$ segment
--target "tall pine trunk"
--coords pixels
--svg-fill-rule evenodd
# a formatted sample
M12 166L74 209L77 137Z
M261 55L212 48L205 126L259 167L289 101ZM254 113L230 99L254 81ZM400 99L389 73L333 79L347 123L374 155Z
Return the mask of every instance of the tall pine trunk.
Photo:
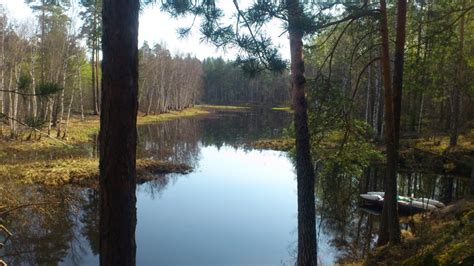
M288 14L291 60L291 71L293 91L293 99L294 117L296 141L296 157L298 212L298 250L297 265L302 266L317 265L317 251L315 213L315 182L314 171L310 151L310 138L308 126L307 105L305 94L305 82L303 52L303 44L302 40L303 34L300 23L302 8L298 0L288 0Z
M103 0L103 29L102 100L100 116L100 194L101 201L100 212L100 265L135 265L136 255L135 230L136 226L136 150L137 132L136 128L138 101L138 28L139 0Z
M383 80L383 86L385 90L384 102L385 110L385 127L386 145L387 171L384 184L385 188L385 192L378 245L383 245L389 242L395 244L400 242L400 234L397 204L397 164L398 160L396 144L395 122L393 102L394 103L391 85L391 77L390 64L389 45L386 4L385 0L380 0L380 32L382 41L381 52L381 61Z
M399 0L397 7L397 20L396 37L394 59L393 86L394 111L395 133L395 142L397 153L399 148L400 130L401 111L402 97L403 81L404 59L404 50L406 34L406 22L407 4L406 0Z

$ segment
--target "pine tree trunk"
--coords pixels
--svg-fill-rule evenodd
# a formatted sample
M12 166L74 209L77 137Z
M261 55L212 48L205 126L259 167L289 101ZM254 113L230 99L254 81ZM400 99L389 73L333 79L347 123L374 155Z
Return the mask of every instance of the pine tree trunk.
M103 0L103 30L102 99L100 117L100 193L101 197L100 218L100 265L135 265L136 257L135 229L136 225L136 151L137 131L136 126L138 102L138 30L139 0Z
M308 126L307 105L305 94L305 83L303 53L303 41L302 43L303 32L298 26L301 16L302 8L298 0L289 0L287 4L288 11L291 60L291 71L293 91L293 101L296 143L296 161L297 183L298 213L298 250L297 265L302 266L309 266L317 264L317 251L315 213L315 181L313 165L310 150L310 138Z
M393 109L395 124L395 144L398 153L399 146L400 132L401 109L402 97L403 81L404 59L404 51L406 32L406 22L407 4L406 0L398 0L397 11L397 17L396 38L395 47L394 62L393 83L393 87L394 111Z
M385 188L385 192L378 245L383 245L389 242L395 244L400 242L400 233L397 204L397 166L398 160L396 144L395 123L394 110L393 106L394 100L391 85L391 79L390 62L388 33L386 4L385 0L380 0L380 30L382 42L381 51L381 60L383 79L383 83L385 91L384 103L385 107L385 125L386 145L387 167L387 171L384 184Z

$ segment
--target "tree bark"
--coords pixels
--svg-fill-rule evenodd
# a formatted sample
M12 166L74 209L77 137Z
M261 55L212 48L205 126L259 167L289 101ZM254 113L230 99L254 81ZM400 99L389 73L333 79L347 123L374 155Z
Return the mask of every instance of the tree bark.
M381 62L383 78L383 84L385 91L384 103L385 109L385 124L387 167L384 184L385 188L385 192L378 245L383 245L389 242L395 244L400 243L400 233L397 204L397 165L398 159L396 146L395 121L393 104L394 102L391 85L390 57L389 52L389 46L386 3L385 0L380 0L380 30L382 42L381 51Z
M36 51L36 47L37 43L35 38L32 45L31 58L31 64L30 73L32 81L32 90L33 96L31 96L32 102L32 117L35 118L37 117L37 108L38 110L37 103L37 97L33 95L37 94L36 93L36 85L35 68L36 62L35 57Z
M314 191L315 180L312 160L310 150L310 138L308 126L307 105L305 94L305 82L303 52L303 41L302 43L303 32L299 23L301 16L302 8L298 0L288 0L288 14L291 60L291 71L293 91L293 99L294 117L296 141L296 160L297 182L298 212L298 246L297 265L303 266L317 265L317 257L316 226L315 219L315 189Z
M1 42L1 52L0 59L1 57L0 70L0 112L1 114L5 114L5 103L4 99L5 81L5 65L6 67L5 60L5 40L6 16L4 15L0 18L1 20L1 29L2 33ZM3 135L3 123L0 123L0 137L4 136Z
M93 44L92 48L91 65L91 70L92 74L91 75L92 93L92 103L93 113L94 115L98 115L97 97L96 85L95 70L96 70L94 62L95 58L95 48Z
M138 101L138 26L139 0L103 0L103 30L102 97L100 127L100 193L101 197L100 218L100 265L135 265L136 257L135 231L136 225L136 149L137 133L136 128Z
M84 121L84 111L83 96L82 79L82 74L80 68L78 71L78 84L79 88L80 104L81 117L81 121Z
M71 93L71 97L69 102L67 114L66 121L62 138L65 139L67 138L68 131L70 119L72 107L73 102L74 98L74 93Z
M61 136L63 119L64 115L64 103L66 84L66 80L67 64L64 64L63 69L62 86L62 90L59 97L59 120L57 126L57 137L59 138Z
M464 83L464 57L463 53L464 49L464 33L465 19L465 15L463 15L460 20L459 33L460 38L459 49L458 75L457 85L454 85L453 92L452 109L451 126L450 143L450 147L453 147L457 145L458 134L459 126L460 100L460 91ZM463 1L462 6L465 7L465 1Z
M404 51L406 32L406 22L407 4L406 0L399 0L397 7L397 17L396 36L395 47L394 62L393 85L394 112L395 132L395 144L398 152L399 147L400 131L401 109L402 97L403 81L404 59Z

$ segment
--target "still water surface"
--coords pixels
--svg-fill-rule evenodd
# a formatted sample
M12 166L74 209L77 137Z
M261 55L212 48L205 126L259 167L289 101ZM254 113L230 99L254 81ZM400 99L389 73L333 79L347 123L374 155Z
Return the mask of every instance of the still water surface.
M138 157L190 164L195 170L187 175L170 174L158 177L156 180L137 186L137 265L293 265L296 257L297 225L297 208L295 172L290 158L285 152L252 150L247 144L258 139L279 137L290 124L291 115L283 111L254 110L246 112L224 112L209 116L185 118L139 127ZM25 198L24 202L35 201L40 202L48 197L63 199L64 204L56 205L47 211L27 209L16 212L8 220L6 225L15 235L0 254L10 265L98 265L98 191L68 186L60 189L32 186L14 187L17 194ZM378 229L377 217L358 210L358 193L380 189L384 171L371 166L362 177L353 177L336 168L327 177L319 175L316 193L316 205L319 261L323 264L331 264L364 257L374 243ZM443 195L442 191L434 190L446 177L411 173L400 174L399 190L403 193L426 191L432 196ZM96 156L96 145L91 144L83 156Z
M261 138L276 137L280 135L282 130L289 125L289 115L283 112L245 112L231 113L227 112L214 117L187 118L155 125L144 126L139 129L140 137L139 153L141 157L149 157L187 163L196 167L192 173L185 175L168 175L166 185L160 180L140 185L137 192L137 265L290 265L294 263L294 250L296 246L296 182L292 163L283 152L271 151L260 151L244 148L248 142ZM92 256L92 252L87 252L88 256L83 257L83 264L97 264L97 257Z

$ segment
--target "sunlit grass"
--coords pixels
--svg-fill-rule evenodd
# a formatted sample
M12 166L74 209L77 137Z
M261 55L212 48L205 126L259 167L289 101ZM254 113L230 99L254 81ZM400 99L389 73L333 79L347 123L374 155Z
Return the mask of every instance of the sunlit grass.
M7 180L27 184L41 184L51 186L58 186L68 184L72 184L87 187L95 187L98 185L99 169L99 163L97 158L70 158L66 159L46 160L41 161L13 164L4 164L0 165L0 180ZM156 174L175 173L188 173L192 168L184 164L177 164L166 161L143 159L137 159L137 182L143 182L154 179Z
M69 122L68 135L64 138L56 138L56 131L51 131L51 137L46 136L46 134L36 134L30 140L26 140L29 132L25 132L15 140L0 140L0 159L5 159L13 156L24 157L22 153L30 153L34 151L50 151L57 150L58 152L63 151L73 152L79 150L83 150L84 143L89 143L94 134L98 134L100 125L99 116L87 116L82 122L78 116L73 116ZM173 111L166 113L155 115L148 115L138 114L137 123L139 125L161 122L178 118L192 116L209 114L210 112L204 108L199 107L185 109L181 111Z
M218 109L227 110L243 110L250 109L250 107L244 106L239 106L221 105L209 105L205 104L203 105L198 105L195 107L202 108Z
M273 107L272 110L283 111L285 111L291 113L295 112L290 108L292 107Z

